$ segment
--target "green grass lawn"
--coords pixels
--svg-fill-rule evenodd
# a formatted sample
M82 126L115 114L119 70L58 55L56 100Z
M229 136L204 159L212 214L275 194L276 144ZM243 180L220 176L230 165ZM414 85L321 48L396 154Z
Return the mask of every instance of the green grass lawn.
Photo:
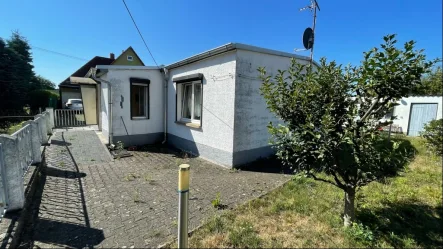
M22 128L23 123L27 121L21 121L23 122L18 122L10 124L11 125L5 128L0 128L0 134L6 134L11 135L15 132Z
M352 227L347 229L343 228L342 214L344 202L344 195L341 190L329 184L304 178L297 177L280 188L259 199L254 200L224 214L209 219L205 225L193 233L189 240L189 246L202 248L219 247L330 247L435 247L443 245L442 172L442 164L441 159L428 153L421 138L406 138L416 150L415 157L399 175L382 183L374 182L362 188L358 193L356 199L356 209L357 223Z

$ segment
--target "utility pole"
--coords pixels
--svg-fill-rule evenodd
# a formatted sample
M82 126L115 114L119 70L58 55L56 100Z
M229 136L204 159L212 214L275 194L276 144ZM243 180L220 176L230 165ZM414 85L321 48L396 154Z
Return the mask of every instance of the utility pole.
M317 9L317 7L320 12L320 8L318 4L317 0L310 0L311 4L305 7L300 9L300 11L302 11L308 9L312 12L313 10L313 23L312 32L311 36L309 40L310 46L309 46L311 51L310 52L310 65L312 66L313 61L314 43L315 30L316 26Z

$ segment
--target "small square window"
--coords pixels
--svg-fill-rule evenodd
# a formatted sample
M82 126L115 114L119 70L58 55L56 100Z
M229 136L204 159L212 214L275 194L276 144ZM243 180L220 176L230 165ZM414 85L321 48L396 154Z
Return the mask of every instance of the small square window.
M133 61L133 56L127 56L127 60L129 61Z

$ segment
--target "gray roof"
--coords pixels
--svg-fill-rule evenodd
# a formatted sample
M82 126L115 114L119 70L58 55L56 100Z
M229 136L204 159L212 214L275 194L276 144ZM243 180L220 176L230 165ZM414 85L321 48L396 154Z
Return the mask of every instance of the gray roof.
M172 69L201 60L214 56L230 51L238 49L251 51L261 53L280 56L291 58L295 58L297 59L309 61L310 59L309 57L303 56L298 55L286 52L274 50L253 46L240 43L229 43L224 45L223 45L207 51L198 54L184 59L166 66L167 69ZM314 65L319 66L319 64L314 61Z

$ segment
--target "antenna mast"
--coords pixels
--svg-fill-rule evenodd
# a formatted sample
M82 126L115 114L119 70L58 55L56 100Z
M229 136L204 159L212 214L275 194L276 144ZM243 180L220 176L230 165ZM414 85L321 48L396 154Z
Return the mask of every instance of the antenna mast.
M311 4L305 7L300 9L300 11L304 11L304 10L308 9L312 12L313 10L313 23L312 34L309 40L310 46L310 51L311 49L310 56L310 63L312 67L313 58L314 44L314 38L316 23L317 11L317 7L320 12L320 8L318 4L317 0L310 0Z

